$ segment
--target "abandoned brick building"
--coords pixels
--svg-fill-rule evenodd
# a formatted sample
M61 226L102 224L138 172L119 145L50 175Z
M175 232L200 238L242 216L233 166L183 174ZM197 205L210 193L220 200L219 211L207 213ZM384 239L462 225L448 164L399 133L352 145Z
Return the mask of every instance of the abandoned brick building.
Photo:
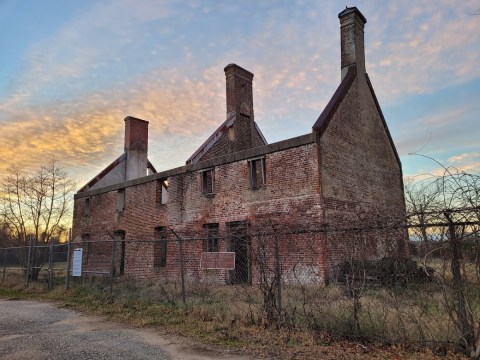
M401 164L371 83L365 69L364 42L365 18L356 7L344 9L339 15L341 32L341 83L309 133L268 145L254 119L252 88L253 74L237 65L231 64L225 67L227 118L186 162L184 166L158 173L147 158L148 122L132 117L125 118L125 152L75 194L73 241L82 242L115 237L121 241L120 272L133 277L178 277L179 244L162 240L175 238L175 233L213 233L215 241L186 243L186 279L203 280L208 277L199 264L202 252L236 252L237 258L234 270L219 270L213 273L214 281L235 283L257 281L258 277L249 258L256 240L249 237L248 229L267 220L275 224L300 224L304 227L317 228L326 225L347 223L361 212L364 219L390 214L403 214L404 202ZM331 276L332 268L350 254L349 246L337 238L333 241L320 231L314 236L297 235L287 243L280 242L283 272L302 271L301 276L324 280ZM372 256L405 255L405 233L369 250ZM107 251L98 246L87 249L85 265L92 267ZM141 242L149 239L158 239L156 243Z

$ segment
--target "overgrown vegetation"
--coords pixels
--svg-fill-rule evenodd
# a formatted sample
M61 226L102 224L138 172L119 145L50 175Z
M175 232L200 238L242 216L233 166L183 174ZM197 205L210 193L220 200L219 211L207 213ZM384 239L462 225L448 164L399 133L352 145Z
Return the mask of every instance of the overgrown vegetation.
M417 250L422 254L425 262L433 258L440 258L444 260L443 265L437 272L436 280L443 292L443 305L453 324L458 331L465 353L474 359L480 358L480 316L478 310L478 290L480 282L480 174L462 172L455 168L444 168L443 175L416 181L407 182L405 193L411 234L414 241L419 245Z
M445 353L461 351L456 340L461 335L453 325L443 302L442 288L434 283L412 285L407 287L365 288L359 300L359 307L356 321L351 306L352 296L347 287L341 285L301 287L293 285L284 287L284 326L272 327L265 322L262 290L256 287L191 284L187 287L188 306L182 304L179 284L160 285L152 282L124 281L115 285L113 293L109 294L109 284L106 278L87 279L73 283L70 290L59 287L52 291L47 291L47 282L33 283L26 289L18 281L18 275L9 274L1 285L0 297L38 297L93 314L102 315L137 326L155 327L232 348L249 349L259 354L282 355L286 358L297 352L321 348L347 339L359 341L372 347L388 345L417 344L418 350L429 344L435 352ZM476 311L480 313L480 304L477 303ZM357 328L352 331L355 320Z

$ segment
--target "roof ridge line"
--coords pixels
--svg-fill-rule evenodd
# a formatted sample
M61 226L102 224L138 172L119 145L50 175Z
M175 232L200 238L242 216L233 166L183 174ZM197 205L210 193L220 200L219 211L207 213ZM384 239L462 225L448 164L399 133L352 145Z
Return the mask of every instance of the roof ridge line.
M345 97L357 74L357 70L356 65L353 65L348 68L348 72L340 84L337 88L334 94L324 109L315 123L312 127L312 131L319 133L320 137L324 133L337 109Z

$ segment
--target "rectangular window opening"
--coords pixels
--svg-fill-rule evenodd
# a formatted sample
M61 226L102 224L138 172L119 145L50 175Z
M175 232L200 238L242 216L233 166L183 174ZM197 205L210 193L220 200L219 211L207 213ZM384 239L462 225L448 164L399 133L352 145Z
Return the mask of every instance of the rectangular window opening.
M156 205L162 205L167 203L168 201L168 183L166 179L160 179L162 180L157 180L156 185L156 190L155 197Z
M157 227L155 229L154 240L155 238L154 247L154 267L159 268L166 267L167 259L167 231L166 227Z
M218 252L219 250L219 224L217 223L213 223L211 224L204 224L204 228L206 233L206 237L205 248L207 252Z
M213 194L215 189L215 175L214 168L212 168L201 171L201 178L202 194Z
M259 158L248 160L249 168L249 172L250 184L251 188L256 189L254 188L259 188L266 185L266 175L265 162L265 158L261 157L263 158Z

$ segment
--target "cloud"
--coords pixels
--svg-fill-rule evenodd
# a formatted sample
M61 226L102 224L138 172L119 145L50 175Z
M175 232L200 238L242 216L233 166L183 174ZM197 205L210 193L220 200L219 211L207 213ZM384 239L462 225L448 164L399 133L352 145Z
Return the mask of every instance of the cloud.
M448 159L448 163L462 171L469 172L480 172L480 152L476 151L474 152L464 153L453 156Z
M18 165L33 168L44 163L48 157L62 158L66 161L80 164L87 161L90 156L94 158L96 154L104 152L111 143L111 139L118 133L118 126L112 121L114 116L100 111L91 113L87 112L75 119L66 117L60 121L56 117L39 115L21 120L14 119L10 122L2 124L2 140L0 144L0 172L14 162Z
M399 105L398 107L403 107L408 108L417 106L419 110L410 112L408 117L397 119L402 122L394 124L395 134L396 146L401 156L417 152L442 157L446 154L456 150L459 151L478 148L478 143L476 134L478 131L476 126L477 118L477 106L473 98L467 97L460 102L455 99L449 104L450 100L444 98L442 103L442 99L435 100L432 104L426 105L424 109L420 110L422 101L421 98L412 104L408 102ZM390 114L398 118L397 112L402 111L394 107Z
M340 78L338 3L333 1L322 3L321 9L316 1L307 1L304 7L282 3L244 4L190 1L179 6L172 1L121 1L97 2L84 9L57 31L29 48L25 66L12 84L10 96L0 102L0 123L2 127L0 138L0 169L13 161L30 166L40 163L47 156L57 156L87 180L123 151L123 119L127 114L150 120L150 156L159 170L180 165L225 118L225 81L222 68L232 61L254 72L255 118L270 142L307 133L338 85ZM381 102L392 103L413 94L426 93L464 82L480 75L478 17L467 15L474 2L455 4L445 0L437 2L434 8L425 0L421 2L369 2L359 7L367 17L366 34L367 68ZM442 114L436 113L411 122L408 128L429 128L436 146L451 134L451 129L443 125L448 119L466 115L459 110L449 109ZM415 131L396 144L405 154L425 142L425 134Z
M453 156L448 159L449 162L454 163L462 163L462 162L474 159L480 159L480 152L475 152L471 153L464 153L459 155Z
M175 68L169 69L158 69L149 74L130 83L124 88L114 90L107 89L75 99L76 107L69 103L63 104L50 104L24 113L10 112L10 121L2 121L2 140L0 144L0 172L12 164L12 160L28 168L34 168L48 157L61 157L63 163L73 167L90 167L87 174L82 175L83 180L90 178L123 151L123 118L129 114L150 121L150 145L160 154L173 148L175 153L173 158L160 157L167 164L156 164L158 168L168 168L182 165L180 159L186 159L203 141L206 132L211 132L225 119L223 85L218 79L212 80L212 69L207 69L194 80L188 78ZM180 139L184 140L183 149L176 148L176 142ZM170 79L167 84L161 79Z
M99 2L84 10L80 11L56 33L33 44L28 50L25 60L25 66L18 75L13 85L11 97L7 99L8 105L12 105L28 101L46 103L56 97L71 98L91 89L94 82L101 83L106 81L105 74L114 68L119 72L125 71L127 66L119 65L122 60L131 59L133 53L124 51L128 48L132 51L140 51L139 46L145 46L144 33L146 24L176 15L165 1L144 1L137 3L127 0ZM135 38L138 48L133 42Z
M474 151L475 152L461 153L449 157L445 160L436 159L425 156L421 154L410 154L412 155L416 155L409 160L416 161L417 165L415 171L410 171L405 174L405 178L414 178L418 180L434 177L442 176L449 172L462 172L480 175L480 152Z
M404 174L404 179L418 181L435 178L441 177L449 173L463 173L471 174L480 175L480 161L476 161L468 164L457 166L450 165L445 167L437 166L432 168L428 170L420 170L414 173Z
M145 66L145 58L135 59L136 41L144 45L142 32L148 30L146 24L179 15L165 2L153 7L151 3L134 4L128 1L100 3L80 14L51 37L36 44L29 51L26 68L16 81L12 94L0 107L3 114L0 118L4 128L1 147L3 164L8 164L11 159L32 167L46 157L58 154L69 164L82 167L90 161L94 170L101 168L121 151L123 119L127 114L150 120L151 154L159 154L166 167L179 166L225 118L225 82L223 70L229 56L256 74L254 87L257 119L293 118L298 121L298 108L309 109L317 115L328 99L327 90L319 97L315 92L315 83L328 79L318 53L306 65L302 61L302 30L293 20L282 30L281 38L273 34L283 26L272 12L268 21L271 31L250 39L239 40L238 49L221 54L216 62L202 68L197 65L191 50L180 41L181 37L173 34L172 43L178 42L183 54L183 64L163 66L162 62L151 61ZM260 61L269 64L264 66L246 59L245 55L267 44L271 45L271 52L264 52ZM291 48L297 54L284 63L282 58L275 55L286 49L283 38L297 44ZM310 117L304 129L307 133L316 118ZM317 42L309 36L309 48L316 48ZM172 147L177 147L172 157L166 159L163 155L171 152ZM140 60L138 68L132 68L132 60ZM238 9L226 7L223 11L235 13ZM162 25L153 29L164 29L168 34L168 26ZM116 72L126 72L122 79ZM158 53L164 55L167 51L160 49ZM269 126L261 123L262 129ZM150 51L156 53L156 46Z
M71 168L90 165L90 172L100 169L123 150L123 118L128 114L151 120L150 126L154 134L170 133L185 136L198 132L214 122L223 121L221 117L214 120L211 111L217 107L209 105L209 98L216 98L200 72L199 79L190 79L182 74L182 70L175 67L162 67L155 61L136 67L137 55L145 45L149 24L178 15L167 2L145 1L140 4L130 1L111 1L96 4L81 13L50 37L31 46L26 57L26 66L12 84L12 90L9 97L0 103L0 123L2 127L0 146L0 173L13 162L32 169L48 157L59 157ZM168 33L168 29L161 25L154 28ZM85 174L85 180L94 174ZM181 51L189 52L184 46Z
M471 16L471 10L478 6L472 0L460 3L448 1L437 1L433 7L430 1L425 0L418 2L384 3L376 11L372 11L372 18L367 25L367 38L373 38L382 46L367 47L367 71L369 71L378 92L382 94L382 98L389 102L408 95L428 93L444 88L469 81L480 76L478 64L480 49L480 37L478 17Z

